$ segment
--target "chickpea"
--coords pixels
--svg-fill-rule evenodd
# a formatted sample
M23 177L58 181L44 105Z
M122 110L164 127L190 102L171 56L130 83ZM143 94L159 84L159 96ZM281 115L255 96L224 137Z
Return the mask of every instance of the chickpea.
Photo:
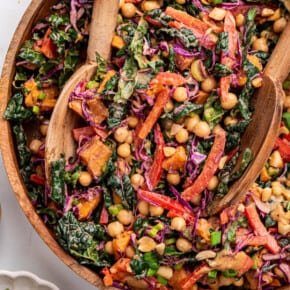
M168 146L165 146L163 150L165 157L169 157L175 154L176 150L176 148Z
M186 118L184 123L186 128L189 132L193 132L194 128L196 125L200 120L200 119L199 115L195 114L191 117Z
M254 50L256 50L264 52L268 52L269 50L269 48L267 42L265 38L259 38L255 40L254 40L252 44L253 51Z
M215 190L217 187L219 183L219 181L218 177L214 175L210 180L207 186L207 189L210 190Z
M198 81L199 82L200 82L204 81L205 77L204 77L201 69L202 61L200 59L196 59L198 60L193 61L191 65L191 73L194 79Z
M269 162L270 166L277 168L283 168L284 164L283 160L279 151L278 150L274 150L269 159Z
M39 130L40 128L40 132L42 136L46 136L47 135L48 125L49 124L41 124Z
M125 4L125 0L120 0L119 3L119 9Z
M176 247L179 251L184 253L192 251L192 245L190 241L184 238L178 238L176 242Z
M149 203L143 200L141 200L138 202L138 206L137 207L140 213L143 215L147 216L149 213Z
M179 173L168 173L166 177L166 178L169 183L173 185L177 185L179 184L181 180L180 175Z
M224 125L226 126L230 125L234 125L237 124L238 120L236 118L229 116L227 116L224 120Z
M165 112L169 112L173 110L174 108L174 102L173 104L172 100L169 100L165 106L164 109Z
M236 21L236 26L239 27L243 26L245 22L245 18L243 14L241 14L241 13L237 15L235 19Z
M272 192L271 188L267 187L263 189L262 192L261 199L263 202L267 202L271 197Z
M122 225L119 221L115 221L108 224L107 228L107 232L109 235L110 236L114 238L118 236L122 233L124 232L124 228L123 223Z
M135 16L137 9L135 5L131 3L124 3L121 7L121 12L123 16L127 18L131 18Z
M105 245L105 251L111 255L113 255L114 254L113 245L112 241L108 241Z
M187 91L185 87L177 87L174 92L173 95L173 99L177 101L178 102L183 102L187 100Z
M123 127L119 127L119 129L118 127L114 133L114 137L117 142L121 143L125 142L125 141L128 136L129 132L127 128Z
M78 180L81 185L87 187L85 186L89 186L92 183L93 179L90 173L86 171L81 171Z
M199 137L204 138L208 136L210 134L211 130L208 123L204 121L199 121L194 128L193 131L194 134Z
M189 134L187 130L183 128L182 128L176 133L175 137L177 142L180 143L184 143L188 140Z
M209 17L217 21L222 21L224 18L226 14L226 10L221 8L216 7L209 13Z
M132 144L133 142L133 135L132 131L129 131L128 134L127 139L126 137L125 143Z
M131 258L133 258L134 257L136 253L135 254L135 250L133 246L129 245L130 246L127 246L125 251L126 257Z
M173 274L173 269L171 267L167 266L160 266L157 272L158 275L166 279L166 280L170 280L172 278Z
M117 215L117 218L121 224L125 225L129 225L133 220L133 215L132 211L126 210L127 209L122 209L122 211L121 209Z
M286 26L287 22L287 20L283 17L280 18L273 23L273 31L278 34L282 32Z
M181 217L174 217L171 221L171 227L175 230L181 232L183 232L184 231L186 227L186 223L184 219Z
M130 145L128 143L124 143L120 145L119 145L117 149L117 152L120 157L126 158L130 156L131 152Z
M141 5L141 9L144 11L149 11L155 9L159 9L160 7L160 3L159 5L158 1L143 1Z
M155 246L157 247L155 248L158 254L163 255L165 250L165 243L161 243Z
M164 209L163 208L159 206L155 206L150 204L149 207L150 216L157 216L157 217L162 215L164 211Z
M143 236L137 241L138 247L139 250L143 252L149 252L153 251L156 247L156 242L151 238L147 236Z
M41 146L44 143L40 140L38 139L34 139L30 142L29 147L30 151L34 154L38 154Z
M222 100L221 103L222 108L226 110L232 109L233 108L237 105L238 101L238 99L236 95L236 94L230 92L229 94L228 92L228 96L226 100Z
M217 82L214 77L210 76L212 77L208 77L203 81L202 81L201 85L201 89L205 92L209 93L217 87Z
M132 186L136 189L137 189L143 185L145 180L143 176L141 175L142 174L136 173L131 176L131 180Z
M134 116L128 116L127 120L128 124L129 127L132 128L136 128L137 125L139 121L138 117Z

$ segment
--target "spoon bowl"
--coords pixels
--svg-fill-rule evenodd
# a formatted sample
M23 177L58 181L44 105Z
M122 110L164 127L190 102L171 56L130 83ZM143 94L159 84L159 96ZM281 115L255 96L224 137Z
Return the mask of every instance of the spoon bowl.
M45 167L46 177L49 183L50 181L50 163L59 159L63 153L67 161L68 160L75 155L75 146L72 134L72 130L76 127L79 121L79 117L74 112L68 108L68 103L70 95L79 82L83 80L91 80L94 76L97 66L96 57L96 53L99 53L102 58L109 59L111 50L111 43L116 25L119 2L118 0L95 0L93 5L92 18L90 26L89 41L87 51L87 58L85 63L77 69L65 85L59 97L54 109L50 120L46 138L45 153Z
M233 183L226 195L219 199L214 200L208 207L208 214L215 214L228 207L239 202L250 186L257 178L272 151L279 129L283 107L283 96L282 83L290 71L290 49L289 45L290 33L290 22L288 22L264 70L263 84L255 96L252 104L255 109L252 120L242 137L241 142L241 148L243 153L247 147L252 151L253 158L250 164L240 178ZM242 154L240 154L240 159L238 160L236 168L240 166Z

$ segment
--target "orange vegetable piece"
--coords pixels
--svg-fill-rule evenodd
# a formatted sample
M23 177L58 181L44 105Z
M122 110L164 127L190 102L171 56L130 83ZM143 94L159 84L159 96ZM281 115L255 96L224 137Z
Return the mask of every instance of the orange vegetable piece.
M52 32L52 28L48 28L42 40L39 41L35 43L34 48L37 51L41 53L47 57L48 59L52 59L56 57L57 57L58 53L57 52L57 47L49 36Z
M125 45L126 44L122 37L118 36L119 35L114 35L112 41L112 47L119 49L122 49Z
M108 114L108 109L103 103L100 99L96 98L90 100L88 100L87 103L88 106L93 118L93 122L94 120L95 124L99 124L103 122L106 118L107 119L109 112Z
M109 160L112 154L112 149L101 141L100 141L98 137L97 136L88 141L88 142L85 148L81 151L80 156L82 162L86 164L88 168L88 169L93 176L100 176L103 172L103 168Z
M165 160L163 161L162 168L168 171L174 171L179 170L183 171L185 165L187 160L187 157L185 149L183 146L178 146L174 154Z
M109 70L106 74L102 80L102 81L97 91L99 93L100 93L104 90L107 83L116 73L116 71L114 70Z
M118 237L114 239L113 238L112 244L114 255L116 259L119 259L121 257L122 253L124 253L130 242L130 237L132 233L132 231L128 231L124 232Z
M81 198L79 201L79 202L76 207L78 208L78 219L81 220L85 220L89 218L92 213L97 207L100 203L102 198L101 194L98 192L92 194L91 195L90 193L88 198Z
M25 97L25 99L24 101L26 106L28 107L32 107L37 102L40 92L40 90L39 90L36 82L33 77L24 83L24 88L25 88L27 92L24 93Z

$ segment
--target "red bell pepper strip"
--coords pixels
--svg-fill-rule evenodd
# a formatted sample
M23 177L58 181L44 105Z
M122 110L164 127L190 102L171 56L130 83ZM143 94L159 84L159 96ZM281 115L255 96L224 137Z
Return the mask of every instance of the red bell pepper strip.
M169 90L168 88L164 88L158 95L154 104L151 110L139 131L138 136L139 138L144 140L147 136L162 113L164 109L164 107L168 102L170 98L169 94Z
M40 52L45 55L48 59L52 59L56 57L57 57L58 53L57 52L57 47L53 41L49 36L52 32L52 28L48 28L43 38L43 39L38 42L35 43L34 48L35 50Z
M226 141L226 132L221 128L216 134L213 145L207 158L200 174L193 183L193 184L188 187L183 191L181 195L185 200L189 201L195 196L200 194L207 186L210 180L214 175L218 168L219 162L224 152L225 145Z
M290 162L290 145L287 139L289 137L287 136L286 138L282 138L278 137L277 138L274 145L274 148L278 150L284 162Z
M147 191L140 189L139 188L138 193L139 197L144 200L150 203L161 207L167 210L171 213L172 216L178 216L183 217L186 221L190 222L194 222L195 218L193 214L186 208L176 200L173 199L167 196L153 192Z
M34 183L39 185L43 185L44 187L45 183L45 178L40 176L36 174L31 174L30 179L30 181Z
M196 282L206 274L208 274L212 269L205 263L203 263L194 270L181 284L181 289L186 290L190 289Z
M157 123L154 132L154 138L156 145L155 157L154 158L153 163L149 171L148 176L147 184L145 184L145 189L153 190L158 184L161 177L163 171L162 166L162 164L165 158L164 152L164 148L165 144L164 138L159 125ZM147 188L148 184L150 186Z
M225 65L230 69L232 69L236 61L235 53L236 53L238 47L237 43L238 35L238 31L236 30L236 26L235 19L231 12L227 11L225 16L224 23L224 32L228 32L228 48L227 52L222 51L221 56L221 63ZM229 76L221 77L220 81L221 95L221 99L222 101L226 101L228 97L228 95L232 81L232 75L227 75Z
M266 245L265 245L270 252L275 254L279 252L281 248L280 247L274 237L270 234L269 233L264 225L261 220L257 211L256 207L254 203L252 203L246 207L245 208L245 214L248 219L249 223L251 227L254 231L257 236L265 236L267 239Z
M171 17L175 20L168 23L169 26L172 27L179 29L183 26L184 28L184 26L192 31L196 38L200 41L201 45L209 49L215 48L214 47L217 41L217 39L214 34L210 33L207 32L210 30L215 30L216 26L216 24L213 28L209 23L206 23L199 19L194 17L183 11L175 9L172 7L168 6L164 12L167 15Z
M99 222L101 225L105 225L108 224L109 218L109 214L106 208L107 207L103 207L101 212Z

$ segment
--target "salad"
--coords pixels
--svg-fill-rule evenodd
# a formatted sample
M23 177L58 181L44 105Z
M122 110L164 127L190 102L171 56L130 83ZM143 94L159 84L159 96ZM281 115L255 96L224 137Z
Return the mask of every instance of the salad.
M31 36L19 51L14 82L14 93L3 116L11 122L16 141L20 168L30 198L37 212L54 232L61 246L81 263L96 271L103 279L104 285L122 289L275 289L289 285L290 179L288 164L290 160L290 104L287 96L281 127L273 151L259 177L239 204L225 209L217 215L209 216L206 208L216 198L225 195L232 182L240 177L252 158L250 150L245 150L240 168L233 170L240 153L240 138L251 120L254 109L250 105L254 92L263 84L263 69L288 20L287 1L189 1L183 0L147 1L129 0L121 1L116 30L112 42L112 56L108 62L96 53L98 66L94 80L82 80L71 94L68 105L82 120L72 133L76 146L75 158L67 161L64 155L51 164L51 183L45 179L44 162L45 139L50 117L61 89L78 64L85 59L92 1L59 1L53 6L47 17L35 25ZM29 131L32 125L37 127L38 136L30 136ZM286 96L290 89L290 79L283 82Z

